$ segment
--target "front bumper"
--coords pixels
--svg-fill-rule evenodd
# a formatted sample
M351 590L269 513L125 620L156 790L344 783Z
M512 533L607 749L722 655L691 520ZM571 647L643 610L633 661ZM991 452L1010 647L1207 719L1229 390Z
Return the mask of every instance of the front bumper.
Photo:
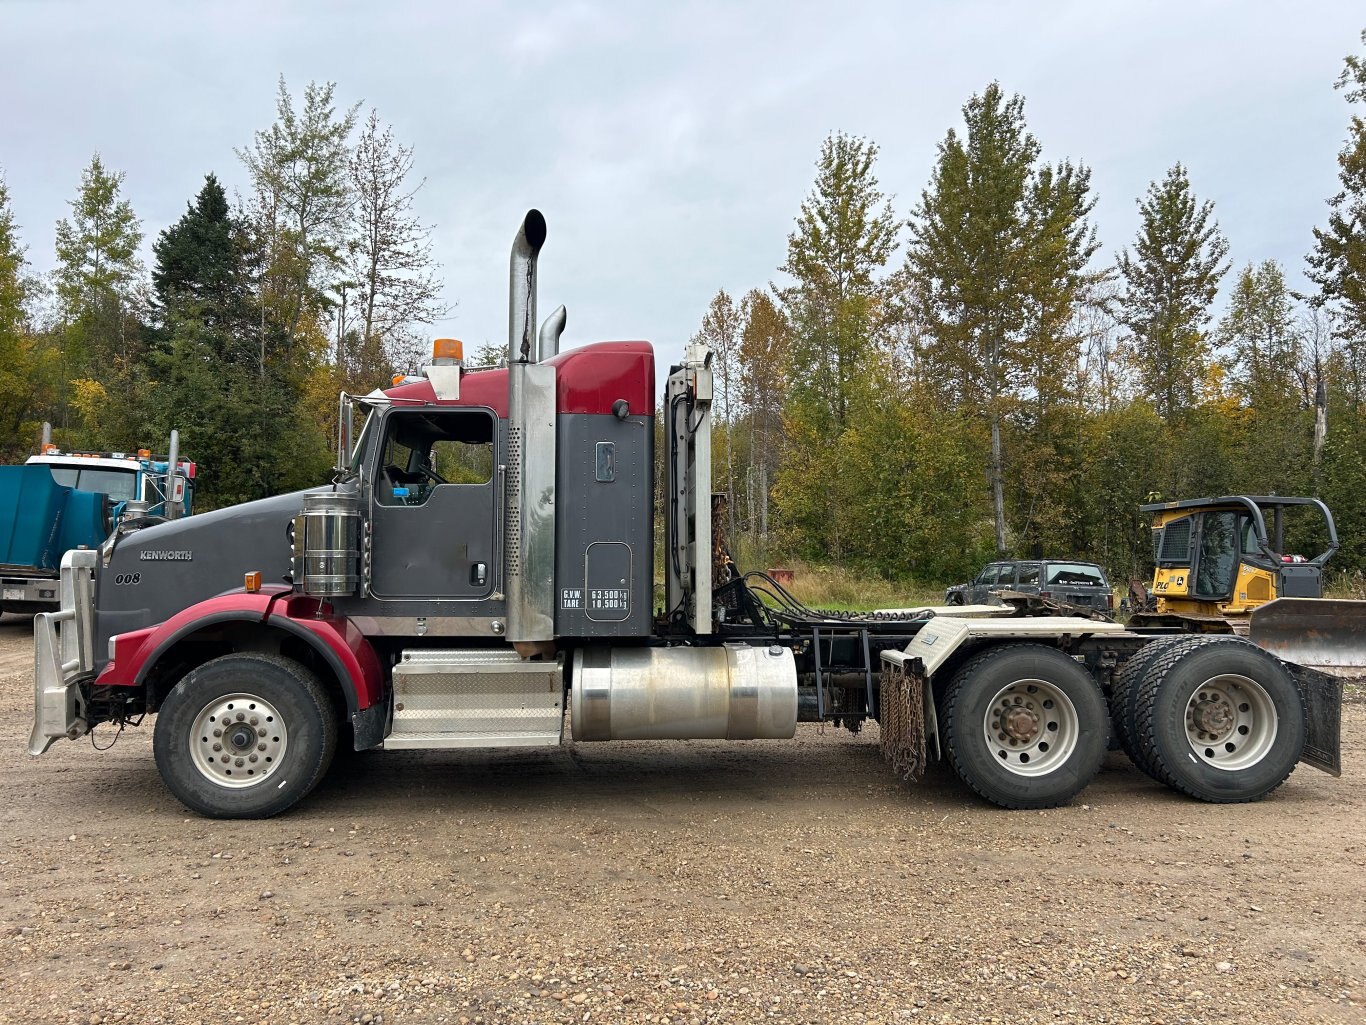
M44 604L55 607L59 605L58 593L59 581L55 579L14 577L6 577L0 580L0 601L7 603Z
M29 746L30 755L42 755L58 738L76 739L90 731L81 685L94 675L94 577L98 561L98 551L77 548L63 556L59 589L60 611L36 615L34 624L35 676L35 711Z

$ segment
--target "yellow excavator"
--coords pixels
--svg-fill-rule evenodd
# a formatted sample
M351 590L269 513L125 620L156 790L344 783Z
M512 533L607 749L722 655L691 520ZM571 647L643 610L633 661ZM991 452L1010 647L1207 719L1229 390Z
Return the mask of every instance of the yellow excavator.
M1134 627L1162 627L1192 632L1236 633L1289 661L1312 666L1366 666L1366 602L1322 598L1323 566L1340 547L1332 514L1319 499L1275 496L1225 496L1141 505L1140 511L1152 514L1155 609L1136 612L1129 622ZM1285 553L1288 519L1304 530L1306 518L1313 520L1314 534L1327 541L1321 552L1311 557Z

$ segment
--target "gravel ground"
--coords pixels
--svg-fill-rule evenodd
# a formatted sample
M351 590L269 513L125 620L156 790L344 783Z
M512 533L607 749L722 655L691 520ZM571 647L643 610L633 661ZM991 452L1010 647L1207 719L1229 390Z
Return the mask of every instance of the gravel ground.
M0 1023L210 1023L875 1022L1366 1022L1366 706L1358 699L1344 710L1345 773L1339 781L1302 766L1270 800L1252 806L1212 807L1180 798L1151 782L1117 754L1073 807L1013 814L982 805L939 768L918 785L895 782L878 755L875 729L858 736L803 726L796 742L571 745L544 753L378 753L347 758L297 811L272 821L220 823L191 816L161 788L151 757L150 727L125 732L110 752L64 742L38 760L24 753L32 709L30 625L9 615L0 624Z

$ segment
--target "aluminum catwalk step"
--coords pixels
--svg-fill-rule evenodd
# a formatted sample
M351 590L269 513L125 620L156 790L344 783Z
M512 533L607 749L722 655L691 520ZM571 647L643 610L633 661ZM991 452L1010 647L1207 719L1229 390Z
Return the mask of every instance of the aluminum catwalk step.
M563 663L525 661L514 652L482 649L420 650L405 651L393 672L395 705L391 732L384 742L385 749L495 748L559 745L563 720Z

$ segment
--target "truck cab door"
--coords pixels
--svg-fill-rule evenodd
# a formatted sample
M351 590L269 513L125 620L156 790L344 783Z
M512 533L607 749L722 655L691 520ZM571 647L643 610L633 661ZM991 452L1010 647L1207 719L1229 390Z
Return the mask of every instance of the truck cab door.
M495 415L491 409L470 409L392 409L385 418L383 439L372 467L370 593L378 599L436 599L478 601L494 593L496 544Z

